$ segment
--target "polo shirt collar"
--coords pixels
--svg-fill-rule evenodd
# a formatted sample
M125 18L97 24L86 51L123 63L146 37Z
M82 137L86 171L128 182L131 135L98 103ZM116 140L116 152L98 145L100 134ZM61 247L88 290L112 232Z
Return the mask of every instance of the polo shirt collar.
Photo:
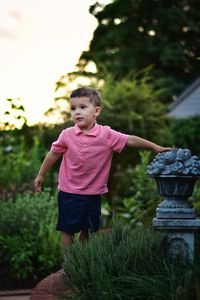
M99 126L95 121L95 124L91 129L90 131L86 133L86 135L93 136L97 136L99 131ZM74 128L76 136L77 135L82 133L83 134L84 134L78 126L79 125L75 125Z

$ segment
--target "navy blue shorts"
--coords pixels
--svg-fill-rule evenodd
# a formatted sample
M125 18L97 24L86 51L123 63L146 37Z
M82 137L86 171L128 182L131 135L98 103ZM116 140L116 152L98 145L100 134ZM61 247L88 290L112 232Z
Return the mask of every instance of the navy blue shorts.
M58 197L58 222L56 228L56 230L69 233L70 234L78 233L82 230L84 230L92 232L96 232L98 229L100 221L101 209L101 199L100 195L83 195L67 193L59 190Z

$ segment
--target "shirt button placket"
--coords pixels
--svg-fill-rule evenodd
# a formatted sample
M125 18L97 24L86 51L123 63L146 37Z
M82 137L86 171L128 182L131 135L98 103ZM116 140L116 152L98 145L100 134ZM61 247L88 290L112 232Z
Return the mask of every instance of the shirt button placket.
M85 134L83 137L83 149L86 150L87 144L87 138Z

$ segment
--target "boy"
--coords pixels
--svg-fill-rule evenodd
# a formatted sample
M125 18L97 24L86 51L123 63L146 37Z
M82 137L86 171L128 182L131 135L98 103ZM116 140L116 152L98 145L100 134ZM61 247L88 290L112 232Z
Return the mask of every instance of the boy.
M125 146L151 149L157 153L170 150L172 148L165 148L146 140L136 136L123 134L114 130L107 126L98 125L96 121L101 112L101 99L100 95L96 89L87 87L75 89L71 94L70 98L71 116L75 126L66 129L62 131L57 140L53 143L50 151L47 155L34 182L35 191L39 192L43 183L46 172L50 169L61 155L63 155L58 178L58 221L56 229L61 231L61 244L64 246L71 242L74 234L80 232L79 240L84 240L88 238L89 231L96 232L98 229L101 210L100 195L107 192L107 181L110 169L113 151L121 152Z

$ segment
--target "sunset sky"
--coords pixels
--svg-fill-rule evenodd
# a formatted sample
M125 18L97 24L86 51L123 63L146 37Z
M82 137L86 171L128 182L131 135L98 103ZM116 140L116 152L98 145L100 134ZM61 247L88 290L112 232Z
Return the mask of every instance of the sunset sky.
M74 70L81 52L88 49L89 42L92 38L93 32L97 25L96 19L89 12L89 6L97 2L92 0L0 0L0 104L0 110L2 114L5 98L21 98L23 104L25 108L29 124L40 121L45 111L53 105L55 83L62 75ZM104 3L112 2L104 0L99 2Z

